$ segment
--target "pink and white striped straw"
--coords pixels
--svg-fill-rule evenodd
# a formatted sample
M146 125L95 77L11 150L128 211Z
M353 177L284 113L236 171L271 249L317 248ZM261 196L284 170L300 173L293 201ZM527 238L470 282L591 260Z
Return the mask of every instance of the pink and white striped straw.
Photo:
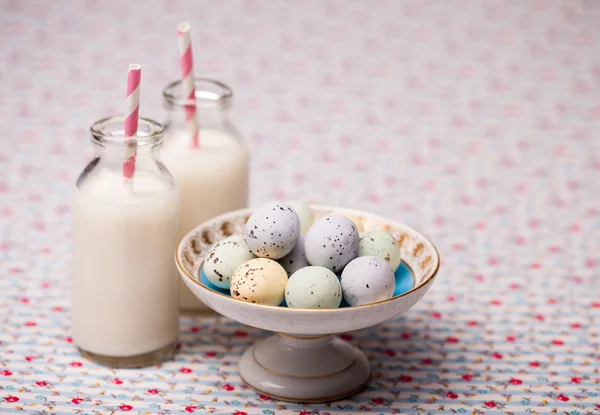
M190 25L186 21L177 25L180 51L180 63L182 80L182 84L184 95L191 104L185 105L186 121L191 138L191 146L195 148L199 147L199 125L197 117L194 76L193 65L193 60L190 33Z
M140 82L141 80L141 65L137 64L130 64L128 69L127 92L125 103L125 131L124 135L126 141L137 134L139 114ZM126 160L123 165L123 175L126 179L130 179L133 175L135 170L136 145L127 147Z

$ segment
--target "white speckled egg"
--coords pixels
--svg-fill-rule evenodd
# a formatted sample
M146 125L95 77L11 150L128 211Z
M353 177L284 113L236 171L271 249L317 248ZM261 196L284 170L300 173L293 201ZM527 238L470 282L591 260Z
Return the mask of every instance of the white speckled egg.
M365 256L377 256L387 261L392 271L396 271L401 261L400 254L400 249L394 237L386 231L378 229L373 229L361 233L359 243L357 254L358 257Z
M341 271L351 260L355 258L358 247L359 239L359 234L353 222L345 216L334 214L322 218L315 222L308 232L305 239L305 254L309 263L314 266L321 266L327 268L335 273Z
M232 275L241 264L256 257L249 249L242 236L235 235L224 239L218 242L209 252L204 262L203 268L206 276L211 283L220 288L229 289Z
M392 297L395 287L395 278L394 274L385 260L376 256L363 256L355 259L346 266L341 276L341 281L343 296L347 303L353 306L362 305L384 300Z
M301 233L306 234L313 223L314 219L313 213L308 204L300 201L290 201L289 204L295 211L298 215L300 221L301 227Z
M262 206L254 211L248 220L245 227L245 241L252 252L257 256L262 258L277 259L281 258L291 252L295 246L300 235L300 221L297 214L289 205L279 202L273 202Z
M300 235L299 239L294 249L289 254L278 260L278 261L283 267L286 271L290 277L293 273L302 268L310 265L307 260L305 254L304 241L305 243L305 235Z
M281 304L284 298L285 287L288 279L287 275L282 266L275 261L262 258L255 258L244 263L235 271L231 279L230 293L233 298L247 302L266 305L277 306Z
M288 307L292 308L309 309L325 309L338 308L341 302L342 296L342 289L339 281L336 275L331 271L326 268L317 266L309 266L298 270L288 280L285 290L285 297Z

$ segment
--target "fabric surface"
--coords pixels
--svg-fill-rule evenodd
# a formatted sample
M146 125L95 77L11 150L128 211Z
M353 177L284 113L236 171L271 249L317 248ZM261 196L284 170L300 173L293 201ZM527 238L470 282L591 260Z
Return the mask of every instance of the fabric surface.
M116 1L46 2L0 0L0 301L0 413L64 414L179 413L257 414L288 413L317 414L369 411L376 413L600 413L600 44L600 1L301 1ZM162 120L161 88L179 75L176 24L187 19L192 25L196 73L228 82L236 92L232 118L246 138L252 153L251 204L290 198L369 210L399 219L425 232L439 248L443 263L437 282L421 302L396 320L345 336L366 351L375 373L367 389L350 400L324 405L281 404L246 389L237 374L236 364L245 347L268 334L223 318L181 318L180 348L174 360L157 367L138 370L113 370L97 366L79 357L69 338L70 190L92 152L86 129L98 118L123 112L126 66L134 61L143 65L140 114Z

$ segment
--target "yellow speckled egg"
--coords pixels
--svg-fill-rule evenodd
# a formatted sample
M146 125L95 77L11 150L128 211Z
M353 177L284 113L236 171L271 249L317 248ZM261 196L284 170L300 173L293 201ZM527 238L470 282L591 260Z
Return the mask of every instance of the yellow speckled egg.
M243 263L234 273L231 279L230 293L233 298L247 302L266 305L277 306L283 303L285 288L288 278L287 274L283 267L275 261L263 258L256 258Z

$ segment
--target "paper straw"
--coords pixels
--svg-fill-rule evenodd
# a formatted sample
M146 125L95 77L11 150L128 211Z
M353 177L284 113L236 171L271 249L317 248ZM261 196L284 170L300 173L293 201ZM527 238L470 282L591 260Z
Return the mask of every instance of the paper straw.
M126 142L137 134L139 113L140 82L141 78L141 66L138 64L130 64L128 69L127 92L125 103L125 137ZM135 165L136 145L127 145L126 160L123 165L123 175L126 179L130 179L133 175L135 170Z
M185 106L186 121L191 140L191 147L199 147L199 125L197 117L194 76L192 51L190 33L190 25L186 21L177 26L180 51L180 63L182 80L182 84L184 95L190 104Z

